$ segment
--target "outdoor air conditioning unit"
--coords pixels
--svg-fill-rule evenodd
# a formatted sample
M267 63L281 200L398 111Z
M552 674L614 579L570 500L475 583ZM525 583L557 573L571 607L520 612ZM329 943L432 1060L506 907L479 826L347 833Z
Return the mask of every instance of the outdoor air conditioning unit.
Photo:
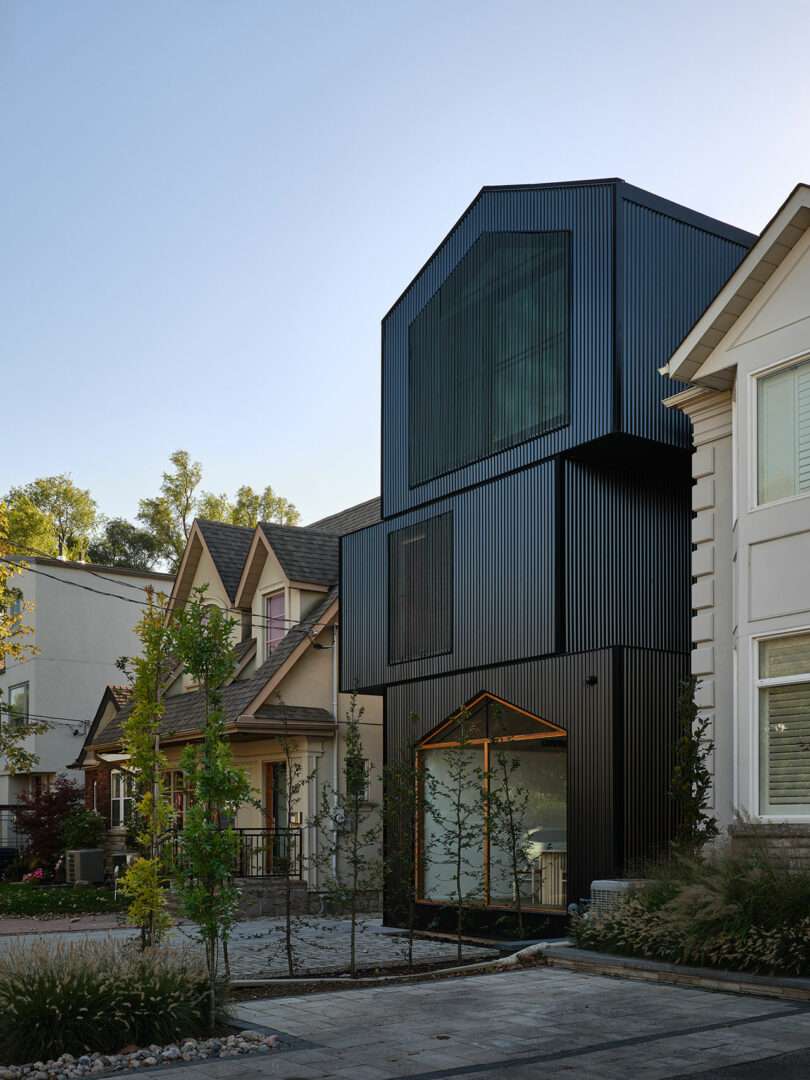
M104 851L100 849L80 849L66 852L65 869L66 880L68 884L87 883L101 883L104 879Z
M590 912L599 915L604 915L615 909L622 900L626 898L629 893L644 883L640 880L615 880L605 879L592 881L591 886L591 895Z

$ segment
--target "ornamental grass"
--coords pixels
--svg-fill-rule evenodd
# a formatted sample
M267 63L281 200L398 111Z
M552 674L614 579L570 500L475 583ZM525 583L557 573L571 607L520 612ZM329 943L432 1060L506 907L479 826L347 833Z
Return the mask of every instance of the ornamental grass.
M126 1045L166 1044L184 1037L194 1037L207 1030L206 996L207 980L206 968L199 958L188 951L163 948L141 952L131 943L85 941L73 944L12 945L0 951L0 1064L14 1064L59 1058L62 1054L117 1053Z
M580 947L674 963L764 974L810 975L810 872L793 868L762 849L738 856L725 849L702 856L673 855L672 859L648 871L648 882L628 895L615 909L605 915L574 916L571 932Z

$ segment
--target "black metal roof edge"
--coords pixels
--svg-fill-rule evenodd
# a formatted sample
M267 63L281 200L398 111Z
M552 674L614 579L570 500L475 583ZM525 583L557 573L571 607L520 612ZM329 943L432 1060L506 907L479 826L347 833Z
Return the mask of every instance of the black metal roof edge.
M619 192L625 200L663 214L683 223L693 226L711 234L722 237L749 249L757 239L757 235L726 222L623 181L618 182Z

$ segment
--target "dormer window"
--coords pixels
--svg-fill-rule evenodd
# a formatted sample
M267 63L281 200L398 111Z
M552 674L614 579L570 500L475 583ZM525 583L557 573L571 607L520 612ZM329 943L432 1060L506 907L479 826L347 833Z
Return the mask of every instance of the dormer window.
M281 590L265 597L265 653L268 657L286 634L286 616L285 593Z

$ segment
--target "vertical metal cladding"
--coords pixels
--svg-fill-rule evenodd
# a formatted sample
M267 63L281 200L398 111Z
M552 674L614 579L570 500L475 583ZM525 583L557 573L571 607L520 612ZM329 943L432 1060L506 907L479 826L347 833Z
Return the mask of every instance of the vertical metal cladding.
M644 861L661 853L672 836L676 821L676 807L670 795L675 742L677 737L677 700L681 682L688 674L689 663L687 655L630 649L624 651L624 855L628 872L633 873L642 868Z
M565 580L566 652L620 645L687 652L689 648L690 528L690 484L688 455L660 457L657 468L640 472L622 466L603 467L570 460L563 463L565 483ZM655 465L655 447L646 445L647 465Z
M343 690L371 688L406 679L413 679L503 660L553 653L555 645L554 500L553 468L551 463L531 468L416 511L404 514L342 539L341 619L342 627L341 669ZM389 593L388 536L393 532L447 513L452 515L453 557L452 652L389 665ZM442 620L447 612L425 608L423 619Z
M393 761L409 758L415 742L480 691L487 690L564 728L568 734L568 811L569 899L589 895L590 879L617 873L616 833L612 727L612 652L604 651L511 664L389 687L386 692L386 760Z
M611 419L606 403L611 401L613 352L612 324L613 208L613 183L595 182L591 184L534 189L485 190L475 202L385 318L382 337L383 363L383 514L389 516L532 463L609 431ZM571 236L571 295L569 413L568 425L496 453L411 489L409 485L408 348L409 326L484 232L565 231Z
M726 227L722 236L718 222L714 228L683 220L630 199L622 199L620 211L620 260L622 284L619 336L621 343L622 428L629 433L679 446L690 446L689 419L678 410L666 409L661 403L662 397L676 392L680 384L666 383L657 372L741 261L750 246L741 232Z
M394 663L451 652L453 644L453 513L447 512L424 519L420 522L388 533L388 640L389 662Z

